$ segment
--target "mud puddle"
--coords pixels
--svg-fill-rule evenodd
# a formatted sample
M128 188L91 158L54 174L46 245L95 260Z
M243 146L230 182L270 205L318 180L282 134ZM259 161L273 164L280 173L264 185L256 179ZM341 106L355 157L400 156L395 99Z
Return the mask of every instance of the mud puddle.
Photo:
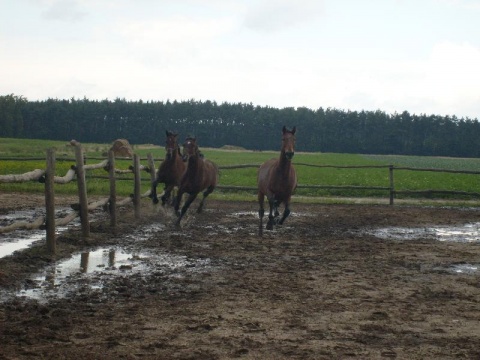
M446 242L473 243L480 243L480 223L472 223L459 226L447 226L416 228L404 228L400 227L384 228L375 229L367 231L367 233L382 239L395 240L402 240L429 239ZM453 264L443 267L438 267L434 270L455 274L459 274L476 275L480 274L479 269L480 264L469 264L464 263L460 264Z
M479 264L457 264L450 266L447 270L454 273L461 274L478 274L479 272Z
M16 297L24 297L38 300L40 302L46 302L54 298L64 298L86 290L102 292L105 287L117 277L130 277L138 274L145 276L159 271L177 276L183 271L187 271L194 268L203 268L209 264L208 260L195 261L182 256L178 256L167 254L158 255L145 253L133 253L121 248L101 248L93 251L77 254L69 259L48 267L28 280L26 288L16 293Z
M459 226L445 226L416 228L404 228L400 227L382 228L368 230L367 233L382 239L401 240L429 239L441 241L460 242L469 243L476 242L480 242L480 223L472 223Z
M211 270L210 259L192 259L185 256L159 252L155 249L135 251L139 242L147 240L165 226L161 224L151 224L137 229L131 234L118 241L123 242L123 246L117 246L97 248L87 252L77 253L68 259L54 263L26 280L22 289L13 294L4 293L0 295L0 300L4 301L13 297L32 299L45 303L52 299L73 297L88 293L95 293L100 297L108 297L115 287L112 283L119 279L136 278L132 281L141 281L150 276L159 276L169 278L181 278L188 273Z
M4 234L0 234L0 258L8 256L16 252L46 241L46 230L25 230L19 229ZM32 222L33 220L45 215L45 209L34 209L30 210L25 210L17 211L3 215L0 215L0 227L7 226L17 222ZM72 227L80 226L80 219L78 217L66 226L57 227L55 231L57 235ZM73 209L66 207L56 209L55 214L55 218L63 218L72 212ZM92 217L91 221L100 217L103 212L96 212L90 215Z

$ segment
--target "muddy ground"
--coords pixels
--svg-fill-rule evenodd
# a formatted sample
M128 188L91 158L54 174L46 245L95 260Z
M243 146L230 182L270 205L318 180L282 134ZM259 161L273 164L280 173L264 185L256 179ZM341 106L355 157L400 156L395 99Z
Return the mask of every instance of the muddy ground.
M478 273L457 273L446 270L453 264L478 264L480 260L480 243L443 242L422 237L411 240L382 240L364 232L368 228L397 226L416 227L480 222L479 208L432 208L416 206L292 204L292 215L282 227L257 237L256 203L208 201L204 213L189 212L180 231L172 226L173 216L143 200L141 220L134 219L132 208L125 208L120 215L117 230L112 232L107 218L91 225L91 238L83 242L79 228L58 236L58 260L76 252L96 247L119 244L138 251L176 255L189 259L190 265L181 270L158 267L146 273L125 270L98 289L83 283L67 296L43 302L18 296L7 300L0 306L0 359L290 359L375 359L386 358L409 359L480 359L480 278ZM39 247L0 260L0 286L12 293L29 286L31 273L55 261ZM28 206L40 206L44 199L0 194L1 212ZM153 221L167 225L140 242L127 235Z

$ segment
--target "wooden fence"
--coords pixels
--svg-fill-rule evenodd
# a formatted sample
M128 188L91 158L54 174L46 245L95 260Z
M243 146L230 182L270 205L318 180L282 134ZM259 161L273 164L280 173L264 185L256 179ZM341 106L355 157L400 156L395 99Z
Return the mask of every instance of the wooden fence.
M384 191L389 194L390 205L394 205L394 200L397 195L430 195L435 194L454 195L458 195L474 197L480 197L480 193L476 192L454 191L433 189L421 190L395 190L394 172L403 170L407 171L428 172L439 172L463 174L480 175L480 171L468 171L444 169L420 168L405 167L390 165L360 165L352 166L322 165L318 165L302 163L295 163L295 166L302 166L320 168L353 169L384 169L388 170L389 178L389 183L385 186L363 186L341 185L305 185L299 184L296 188L303 189L318 189L363 190L379 190ZM218 189L235 190L247 190L256 191L257 187L225 186L218 185ZM242 165L221 166L220 169L233 169L253 167L258 168L259 164L246 164Z
M46 170L38 169L22 174L6 175L0 175L0 183L36 181L45 182L45 194L46 216L30 222L19 222L0 228L0 234L20 228L31 229L45 228L47 236L47 248L53 255L56 251L55 238L55 227L65 225L80 216L83 238L89 238L90 228L87 212L101 206L109 210L110 217L110 224L113 229L116 225L116 208L133 202L135 218L140 218L140 199L150 195L150 190L140 195L141 183L141 170L150 173L150 182L155 179L155 167L152 153L147 156L148 166L141 165L139 156L134 154L132 166L127 170L115 169L115 157L113 151L109 152L108 159L100 158L89 158L103 161L97 164L86 165L81 144L72 140L71 145L75 147L75 165L62 177L55 176L55 154L53 150L47 150ZM480 197L480 193L474 192L436 190L432 189L419 191L407 190L399 191L395 189L394 172L399 170L412 171L441 172L480 175L478 171L462 171L443 169L400 167L389 165L342 166L328 165L317 165L302 163L295 163L295 166L301 166L321 168L351 169L380 168L388 170L389 182L386 186L308 185L299 184L298 189L329 189L352 190L381 190L389 194L390 205L393 205L396 194L419 195L444 194ZM54 219L54 184L67 184L75 179L77 182L79 203L72 213L61 219ZM110 193L108 198L89 204L87 200L86 181L85 172L102 168L109 172L109 177L97 176L91 178L109 178ZM134 177L133 195L117 202L116 189L116 174L133 173ZM256 191L257 187L218 185L217 189L230 190ZM246 168L258 168L260 164L243 164L237 165L220 166L220 170L226 170ZM25 159L11 158L9 160L43 160L43 158L29 158Z
M46 244L48 251L52 254L56 254L56 245L55 228L69 223L78 217L80 217L83 240L90 236L90 227L88 212L102 206L110 212L110 224L113 229L116 225L116 208L133 202L136 219L140 217L140 199L149 195L150 190L144 194L140 194L141 171L148 171L151 175L151 181L155 176L155 171L150 172L148 167L140 166L140 159L138 155L134 154L132 166L127 170L115 169L115 154L109 150L108 159L96 164L86 166L81 144L72 140L71 145L75 147L75 165L70 168L63 177L55 176L55 166L56 162L54 149L47 149L46 170L38 169L22 174L0 175L0 183L37 181L45 183L45 200L46 212L45 217L40 217L31 222L17 222L0 228L0 233L4 233L19 229L46 229ZM66 184L76 179L77 183L79 203L72 206L73 211L63 218L55 219L54 193L54 184ZM110 193L108 198L88 204L86 186L86 171L102 168L109 172ZM116 174L133 173L134 177L133 195L117 202L116 189ZM150 168L155 169L153 157L149 155Z

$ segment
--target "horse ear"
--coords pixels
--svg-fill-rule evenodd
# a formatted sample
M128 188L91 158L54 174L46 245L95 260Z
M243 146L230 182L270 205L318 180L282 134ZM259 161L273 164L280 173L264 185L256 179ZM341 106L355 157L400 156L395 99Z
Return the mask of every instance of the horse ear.
M282 133L285 134L287 131L285 124L282 129Z
M294 135L296 131L296 127L295 125L292 129L291 133Z

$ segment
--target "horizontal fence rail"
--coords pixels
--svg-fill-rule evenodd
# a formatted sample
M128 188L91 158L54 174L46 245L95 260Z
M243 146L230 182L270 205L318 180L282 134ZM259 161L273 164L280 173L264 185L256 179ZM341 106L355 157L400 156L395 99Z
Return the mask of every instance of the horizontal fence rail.
M437 194L456 195L480 197L480 193L476 192L454 191L437 189L415 190L395 190L394 183L389 186L365 186L343 185L317 185L299 184L296 188L303 189L374 190L388 191L394 194L425 194L430 195ZM320 168L353 169L389 169L390 172L403 170L405 171L454 173L461 174L480 175L480 171L457 170L425 168L418 168L388 165L346 165L342 166L336 165L323 165L303 163L295 163L294 166L302 166ZM34 181L39 180L41 183L46 171L42 169L36 169L32 171L22 174L18 174L0 175L0 183ZM54 183L64 184L74 180L76 171L75 166L62 177L55 176ZM89 157L90 160L102 160L100 163L91 165L84 165L85 170L90 170L103 168L108 171L108 161L100 157ZM251 168L258 168L261 164L240 164L236 165L227 165L219 166L219 170L229 170ZM257 187L247 186L230 186L221 184L216 187L223 190L231 190L256 191ZM24 157L20 158L9 157L0 159L1 160L16 160L20 161L45 160L45 158L35 157ZM133 165L126 169L115 169L115 174L132 174L134 170ZM91 179L108 179L110 176L94 175L86 175ZM150 166L139 165L140 171L151 173ZM116 180L123 181L131 181L132 177L117 177ZM72 161L75 159L69 158L63 158L56 161ZM149 178L141 178L141 181L146 182L151 181L152 176ZM118 160L133 160L130 158L115 158ZM148 158L139 158L140 161L148 160ZM164 159L157 159L158 163ZM393 174L391 174L392 180L393 182Z
M149 171L148 167L139 165L139 156L133 155L133 165L127 169L115 169L115 157L112 150L108 153L108 159L102 158L100 163L86 165L80 142L72 141L71 145L75 147L75 162L64 176L55 176L55 163L60 160L55 159L55 153L53 149L48 149L46 159L46 169L36 169L23 174L14 174L0 175L0 183L18 183L36 181L45 184L45 196L46 216L41 216L30 222L24 221L17 222L0 228L0 234L20 229L32 230L37 229L46 229L46 244L48 251L52 254L56 253L55 227L66 225L80 216L82 227L82 233L84 240L90 236L90 227L88 219L88 212L100 207L110 212L111 226L116 227L116 212L115 208L133 203L135 211L135 217L139 218L139 198L150 195L150 190L144 194L140 194L140 171ZM73 211L62 218L55 219L54 198L54 184L66 184L76 180L78 188L79 204L72 204ZM88 204L86 189L85 174L89 171L102 168L109 172L110 186L111 190L109 198L99 200ZM116 201L115 186L115 180L116 174L123 174L127 173L134 173L134 194L120 201ZM21 158L21 161L36 160L45 160L45 158ZM7 158L7 160L16 160L20 162L20 158Z
M139 194L141 181L150 183L155 180L156 170L152 153L146 159L134 154L133 158L117 157L110 150L107 160L103 157L89 157L88 160L100 160L95 164L86 164L86 158L79 143L73 140L71 145L75 147L75 159L65 157L56 159L54 151L48 150L46 159L41 157L5 157L0 160L15 161L32 161L47 160L47 169L37 169L21 174L12 174L0 175L0 183L17 183L33 181L45 183L46 210L47 216L35 219L31 222L24 221L8 225L0 228L0 234L18 229L34 229L43 228L47 230L47 246L51 252L55 254L55 246L48 237L54 237L54 231L52 227L65 225L80 216L82 223L82 233L85 238L89 236L88 212L100 207L110 211L110 223L113 228L116 224L116 215L115 208L129 204L133 204L136 218L139 217L140 199L150 196L150 189L143 194ZM480 192L453 191L437 189L415 190L395 190L394 171L408 171L439 172L461 174L480 175L480 171L421 168L387 165L322 165L303 163L294 163L295 166L322 168L349 169L388 169L388 183L384 186L375 186L303 184L298 184L297 189L373 190L384 191L389 194L390 204L394 206L394 199L397 194L412 195L425 195L430 196L435 194L456 195L475 197L480 197ZM72 205L73 212L60 219L53 219L53 203L54 191L53 184L66 184L76 180L78 187L79 204ZM110 183L110 197L88 204L87 200L85 183L87 179L108 179ZM133 194L117 202L115 190L115 181L133 181ZM55 162L70 161L75 162L64 176L55 176ZM219 166L219 170L225 171L249 168L258 168L261 164L238 164ZM231 186L219 184L217 188L221 190L232 191L257 191L257 187L247 186ZM115 168L115 160L127 160L133 162L127 169L121 169ZM90 170L103 169L108 172L108 176L96 175L87 175ZM150 178L141 178L141 171L150 174ZM139 161L147 161L147 165L141 165ZM124 175L133 174L133 178ZM158 164L164 159L157 159Z

